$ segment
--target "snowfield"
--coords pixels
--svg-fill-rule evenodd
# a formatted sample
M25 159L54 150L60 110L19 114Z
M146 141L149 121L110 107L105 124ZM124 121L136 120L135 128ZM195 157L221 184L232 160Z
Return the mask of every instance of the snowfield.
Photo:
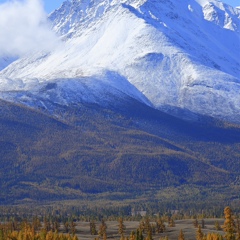
M35 107L42 106L46 100L65 105L84 101L107 105L122 99L126 95L150 106L181 117L181 111L192 113L210 116L240 123L240 11L217 0L189 0L183 1L169 0L73 0L64 2L62 6L51 14L49 18L52 22L53 30L61 37L61 42L51 52L34 52L13 62L0 58L0 97L9 101L20 102Z

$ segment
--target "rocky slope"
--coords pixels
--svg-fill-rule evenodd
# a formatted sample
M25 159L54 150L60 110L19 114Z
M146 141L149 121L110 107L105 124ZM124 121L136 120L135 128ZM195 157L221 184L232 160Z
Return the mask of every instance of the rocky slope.
M79 102L97 103L105 106L121 100L125 94L147 105L180 117L195 119L197 114L209 116L239 123L240 111L240 67L239 58L240 46L239 10L217 1L191 0L179 2L174 0L161 1L149 0L111 0L85 1L74 0L67 1L49 17L53 24L54 31L60 35L62 41L50 52L37 52L16 61L5 68L0 73L0 97L9 101L20 102L35 107L47 108L46 101L66 105L70 103Z

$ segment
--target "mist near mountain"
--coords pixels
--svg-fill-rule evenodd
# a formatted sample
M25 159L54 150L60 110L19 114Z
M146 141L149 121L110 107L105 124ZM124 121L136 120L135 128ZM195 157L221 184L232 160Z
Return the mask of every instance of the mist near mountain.
M22 57L34 51L43 51L50 50L54 49L59 40L55 33L51 29L51 25L48 20L41 1L39 0L26 0L22 1L9 1L0 5L0 36L1 34L0 43L0 56L5 57Z

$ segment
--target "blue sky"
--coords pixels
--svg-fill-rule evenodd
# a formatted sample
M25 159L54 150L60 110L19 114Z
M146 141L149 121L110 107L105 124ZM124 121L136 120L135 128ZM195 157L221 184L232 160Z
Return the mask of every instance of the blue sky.
M61 4L64 0L44 0L44 2L45 8L47 12L50 12L60 6ZM240 6L240 0L221 0L224 2L235 7L238 6ZM2 0L0 0L1 3Z
M44 5L46 12L50 13L52 11L60 6L61 6L61 4L65 1L63 0L43 0L41 1L45 4ZM12 0L0 0L0 4L3 3L11 1L14 1ZM20 0L13 0L16 1L22 1Z
M50 12L60 6L61 4L64 0L44 0L44 2L45 8L47 12ZM235 7L238 6L240 6L240 0L221 0L224 2Z
M52 11L60 6L61 6L62 2L64 2L64 0L46 0L42 1L44 2L45 9L48 13Z
M46 12L48 12L48 13L52 11L60 6L64 0L43 0L43 1L45 8ZM235 7L238 6L240 6L240 0L221 0L224 2ZM0 3L3 3L9 1L11 0L0 0Z

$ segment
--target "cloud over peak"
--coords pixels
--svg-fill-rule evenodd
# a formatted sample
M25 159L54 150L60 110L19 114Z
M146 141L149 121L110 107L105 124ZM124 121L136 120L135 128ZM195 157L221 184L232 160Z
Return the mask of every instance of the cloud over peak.
M22 56L30 52L35 51L50 50L58 43L58 39L54 32L52 31L42 4L41 0L12 0L0 5L0 56Z

